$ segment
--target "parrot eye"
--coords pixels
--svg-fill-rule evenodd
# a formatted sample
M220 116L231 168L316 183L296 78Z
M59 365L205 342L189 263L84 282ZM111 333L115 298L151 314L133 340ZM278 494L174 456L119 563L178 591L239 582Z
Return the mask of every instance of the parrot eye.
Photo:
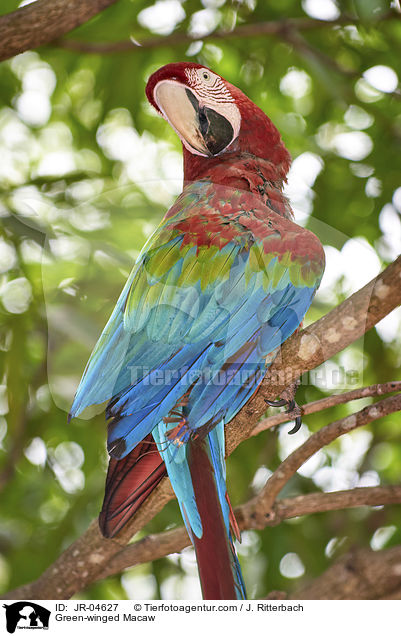
M205 70L200 70L198 73L198 78L199 76L203 83L210 84L213 82L213 77L211 73L208 70L204 69Z

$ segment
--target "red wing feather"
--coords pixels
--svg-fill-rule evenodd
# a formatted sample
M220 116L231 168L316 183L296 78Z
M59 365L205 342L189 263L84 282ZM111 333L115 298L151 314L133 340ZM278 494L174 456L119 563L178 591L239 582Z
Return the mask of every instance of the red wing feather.
M134 514L166 474L165 465L150 434L132 450L127 456L120 460L110 459L106 481L104 501L99 517L99 526L103 535L108 538L115 536Z

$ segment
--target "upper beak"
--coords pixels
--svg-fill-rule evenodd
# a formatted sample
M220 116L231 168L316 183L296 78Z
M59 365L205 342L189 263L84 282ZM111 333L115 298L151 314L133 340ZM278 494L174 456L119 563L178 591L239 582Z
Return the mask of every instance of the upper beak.
M190 89L172 80L163 80L155 87L155 99L162 112L183 141L198 154L209 156L217 155L229 145L234 137L233 127L228 119L213 108L199 103L198 99Z

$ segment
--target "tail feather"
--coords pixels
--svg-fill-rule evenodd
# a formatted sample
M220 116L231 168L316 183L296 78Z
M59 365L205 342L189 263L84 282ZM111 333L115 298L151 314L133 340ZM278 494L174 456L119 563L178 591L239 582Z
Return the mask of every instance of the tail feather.
M190 441L188 447L188 459L197 507L201 518L203 531L201 538L193 534L192 538L197 558L200 579L204 599L241 599L246 597L245 587L238 558L235 549L229 525L230 510L225 492L223 502L219 494L219 489L216 482L216 473L211 459L210 446L210 439Z
M224 447L224 425L221 421L205 438L192 440L178 447L166 437L166 425L162 423L153 432L160 454L150 434L126 456L119 460L111 458L106 479L105 497L99 519L99 525L104 537L113 538L135 513L168 471L192 542L196 553L202 590L204 599L246 599L245 587L232 536L239 538L239 529L226 491Z
M105 488L105 495L101 512L99 516L99 524L102 534L108 538L114 537L130 519L161 480L166 474L165 465L150 434L126 456L122 460L110 459Z

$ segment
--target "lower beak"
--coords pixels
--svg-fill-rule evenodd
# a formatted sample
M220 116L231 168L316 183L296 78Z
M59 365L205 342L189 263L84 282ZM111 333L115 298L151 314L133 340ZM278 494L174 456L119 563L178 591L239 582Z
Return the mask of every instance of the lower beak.
M155 91L155 98L164 115L180 137L185 145L193 149L196 153L207 156L214 156L219 154L232 142L234 135L234 130L229 120L212 108L200 105L199 101L191 90L176 82L167 80L160 82Z

